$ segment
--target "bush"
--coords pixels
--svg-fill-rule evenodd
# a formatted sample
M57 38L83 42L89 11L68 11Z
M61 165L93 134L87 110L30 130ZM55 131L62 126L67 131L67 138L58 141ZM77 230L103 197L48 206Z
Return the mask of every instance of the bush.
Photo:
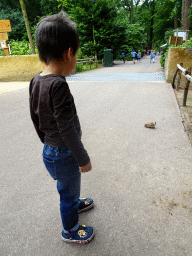
M75 69L75 73L78 73L83 72L83 63L79 63L81 64L77 64Z
M188 41L180 46L181 47L192 48L192 37L188 40L186 40Z
M169 49L173 47L173 45L167 44L167 45L163 47L163 51L161 53L160 63L163 68L165 65L165 61L169 51Z
M2 50L0 47L0 56L5 56L5 52L3 48Z
M80 47L78 50L77 60L78 59L84 59L89 57L84 55L83 54L83 53Z
M78 73L94 69L95 69L99 68L103 65L94 63L90 66L90 63L79 63L76 65L75 72L76 73Z
M122 57L121 52L124 51L126 55L125 60L128 61L132 60L131 53L134 48L131 46L127 45L123 45L120 47L120 51L118 53L116 60L122 60ZM145 50L141 48L136 49L135 47L135 51L138 52L139 49L141 52L141 56L144 56Z
M162 68L163 67L165 66L165 61L166 59L165 54L161 54L160 63Z
M13 40L9 42L10 44L11 51L11 55L28 55L32 54L29 43L28 41L17 41L19 40L15 41ZM36 52L37 54L37 49Z
M169 37L172 36L174 36L174 32L172 28L169 28L165 33L164 41L168 42L169 41Z
M160 63L162 67L164 67L166 58L168 54L170 48L175 47L174 45L167 44L163 49L162 53L161 54ZM188 42L181 44L183 45L179 45L176 47L181 47L185 48L184 47L188 48L192 48L192 37L188 40L186 41Z

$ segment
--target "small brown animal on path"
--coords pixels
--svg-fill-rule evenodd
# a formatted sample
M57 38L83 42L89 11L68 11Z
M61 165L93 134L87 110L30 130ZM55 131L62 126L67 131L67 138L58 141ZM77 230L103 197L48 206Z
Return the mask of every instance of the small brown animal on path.
M153 128L154 130L156 123L157 122L149 122L145 124L145 127L148 128Z

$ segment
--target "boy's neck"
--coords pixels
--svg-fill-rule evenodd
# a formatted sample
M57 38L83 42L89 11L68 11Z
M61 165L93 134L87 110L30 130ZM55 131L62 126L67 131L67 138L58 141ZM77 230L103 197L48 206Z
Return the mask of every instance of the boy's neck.
M61 75L66 76L68 75L68 72L66 71L65 64L61 62L50 62L49 64L45 64L45 66L43 72L42 71L41 76L43 76L53 74Z
M60 60L53 60L51 61L47 64L45 64L45 67L42 73L41 72L41 76L53 74L56 74L66 76L70 75L73 70L75 69L76 63L77 52L74 54L72 49L70 48L63 53L63 58Z

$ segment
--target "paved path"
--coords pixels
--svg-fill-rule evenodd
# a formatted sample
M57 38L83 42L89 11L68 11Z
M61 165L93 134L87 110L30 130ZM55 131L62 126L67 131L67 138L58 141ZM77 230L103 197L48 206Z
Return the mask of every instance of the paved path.
M1 214L0 224L1 228L0 255L69 256L169 256L192 255L192 149L187 135L184 130L181 117L171 85L164 81L162 70L157 60L155 64L149 64L149 58L145 57L139 64L116 62L112 68L104 68L69 77L68 81L74 96L83 131L83 142L92 160L93 170L89 173L82 175L82 196L91 196L95 202L95 208L89 212L80 214L80 223L94 225L96 236L90 244L84 246L62 242L60 235L61 225L59 213L59 201L54 181L48 176L41 159L42 145L36 135L29 116L28 101L28 88L18 90L0 95L1 107L1 196L0 206ZM149 121L157 121L157 128L153 130L145 128L144 124Z

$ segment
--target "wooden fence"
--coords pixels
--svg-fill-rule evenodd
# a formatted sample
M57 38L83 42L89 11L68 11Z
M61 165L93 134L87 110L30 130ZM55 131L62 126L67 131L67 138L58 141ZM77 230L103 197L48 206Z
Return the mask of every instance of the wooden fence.
M181 64L177 64L177 69L173 78L172 87L175 88L176 88L177 92L179 90L181 78L181 73L186 79L186 81L184 91L183 102L183 106L186 106L188 91L190 82L192 82L191 72L191 68L188 68L188 66L185 70L183 67L183 63L179 63ZM177 82L176 87L175 86L175 82L177 74L178 74L178 78Z
M99 63L101 64L104 62L100 60L99 61L95 58L87 58L85 59L77 59L77 63L76 61L77 64L85 63L89 63L90 64L90 68L94 63L96 63L96 67Z

